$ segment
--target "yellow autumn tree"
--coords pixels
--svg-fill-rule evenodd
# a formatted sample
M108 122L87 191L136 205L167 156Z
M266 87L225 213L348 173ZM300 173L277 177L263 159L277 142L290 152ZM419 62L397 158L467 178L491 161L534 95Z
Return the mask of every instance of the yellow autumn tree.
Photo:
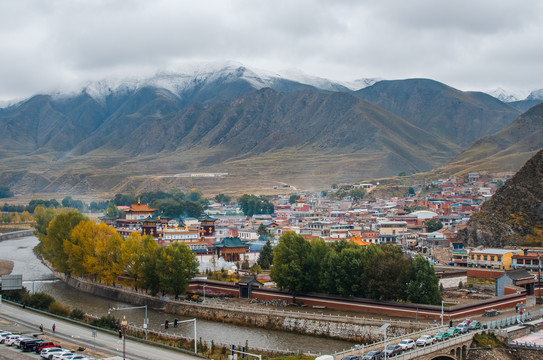
M97 224L91 221L85 221L78 226L81 228L74 229L72 241L76 245L81 246L83 270L90 277L96 281L100 281L109 284L114 283L123 270L120 257L121 253L121 246L123 239L114 229L103 223Z
M146 255L150 252L154 254L154 246L151 250L149 247L156 244L156 242L151 236L147 235L142 236L138 233L135 232L130 234L128 238L124 240L121 246L121 251L120 260L122 267L126 272L130 278L134 280L137 286L142 278L144 265L146 259Z

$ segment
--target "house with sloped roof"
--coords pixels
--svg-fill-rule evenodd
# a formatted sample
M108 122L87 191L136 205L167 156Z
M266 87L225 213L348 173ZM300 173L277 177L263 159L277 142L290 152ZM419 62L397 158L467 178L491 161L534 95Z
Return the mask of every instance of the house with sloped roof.
M233 262L242 261L245 259L245 255L249 252L250 244L248 241L244 241L237 237L227 237L223 239L212 244L212 248L216 253L217 257L222 258L227 261Z
M496 279L496 296L501 296L505 295L505 288L507 285L511 285L524 288L526 291L526 295L534 295L535 289L535 279L533 275L529 273L526 269L520 269L516 270L511 270L507 271L500 277Z

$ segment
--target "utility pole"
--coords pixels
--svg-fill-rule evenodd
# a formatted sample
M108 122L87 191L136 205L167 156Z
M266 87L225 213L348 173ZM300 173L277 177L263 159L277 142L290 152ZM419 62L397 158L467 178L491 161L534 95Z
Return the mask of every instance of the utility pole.
M541 255L539 252L538 257L538 293L539 303L541 303Z

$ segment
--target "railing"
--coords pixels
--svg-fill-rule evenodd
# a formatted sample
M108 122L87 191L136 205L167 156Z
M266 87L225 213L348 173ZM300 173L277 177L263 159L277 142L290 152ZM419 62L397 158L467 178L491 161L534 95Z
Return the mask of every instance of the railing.
M492 330L493 329L499 329L511 326L517 324L521 324L532 319L532 315L528 311L528 313L521 315L517 315L487 322L482 326L486 329ZM541 317L542 310L540 310L540 315Z
M428 328L410 333L408 334L390 338L387 338L386 345L395 344L405 339L412 339L416 341L419 336L429 334L434 334L440 331L448 330L448 326L439 326L437 327L433 326ZM345 356L350 355L357 355L362 358L363 353L373 350L383 350L385 346L385 341L383 340L381 341L362 346L341 351L334 354L336 359L340 359Z
M431 345L411 350L405 353L397 355L394 359L397 360L402 360L417 359L423 355L433 353L471 340L476 333L480 333L482 330L477 330L477 331L457 336L450 339L435 343Z
M509 347L522 349L537 350L543 350L543 345L539 345L535 343L527 342L516 342L516 341L508 344Z

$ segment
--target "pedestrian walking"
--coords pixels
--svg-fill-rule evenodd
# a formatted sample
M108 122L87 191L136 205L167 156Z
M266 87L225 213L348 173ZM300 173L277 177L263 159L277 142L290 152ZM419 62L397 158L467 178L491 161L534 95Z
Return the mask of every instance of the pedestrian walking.
M449 322L449 327L453 327L453 322L451 319Z
M43 332L44 329L43 324L40 324L39 328L41 333L42 332Z
M55 322L52 326L52 331L55 332L56 328Z

